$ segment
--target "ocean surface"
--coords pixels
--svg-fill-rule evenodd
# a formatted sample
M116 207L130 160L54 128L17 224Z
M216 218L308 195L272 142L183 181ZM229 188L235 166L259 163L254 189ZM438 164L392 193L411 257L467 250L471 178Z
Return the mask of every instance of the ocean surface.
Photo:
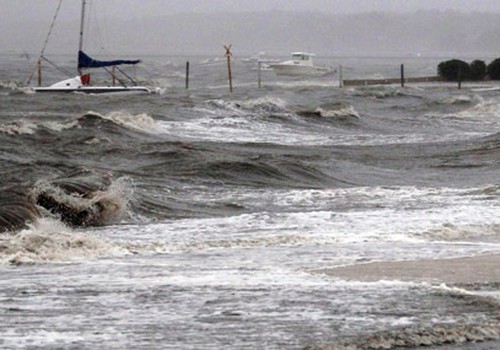
M140 84L162 88L157 95L129 95L34 94L24 86L34 67L34 57L0 54L0 162L1 168L0 255L0 349L300 349L328 344L348 344L365 339L368 348L370 335L392 332L396 335L439 326L455 329L498 323L499 289L489 285L470 291L442 284L403 281L355 282L315 273L321 269L370 262L461 257L500 252L500 94L495 83L473 84L432 83L338 88L338 74L308 79L278 77L271 71L262 71L260 89L255 61L232 57L233 93L229 93L227 66L222 49L220 57L144 57L140 67L130 72ZM435 75L439 58L331 58L319 57L317 62L342 68L343 78L397 78L404 63L407 77ZM74 72L76 56L55 56L52 60ZM65 78L59 71L44 69L44 83L49 84ZM41 198L58 202L61 213L42 206ZM495 349L499 342L470 345L475 349ZM189 90L185 88L185 62L190 61ZM61 214L81 208L78 217Z

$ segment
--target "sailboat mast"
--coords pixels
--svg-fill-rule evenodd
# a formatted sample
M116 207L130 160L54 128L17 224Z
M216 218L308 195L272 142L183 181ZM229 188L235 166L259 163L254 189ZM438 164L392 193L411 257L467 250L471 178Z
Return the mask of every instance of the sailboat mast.
M81 18L80 25L79 45L79 52L82 51L83 47L83 38L84 26L85 12L86 0L82 0ZM79 68L79 74L81 74L81 70Z

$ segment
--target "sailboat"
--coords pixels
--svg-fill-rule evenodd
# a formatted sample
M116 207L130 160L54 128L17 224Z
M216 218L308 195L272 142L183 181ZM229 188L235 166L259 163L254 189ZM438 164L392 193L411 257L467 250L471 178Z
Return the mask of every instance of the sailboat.
M93 59L83 51L83 41L86 4L87 0L82 0L80 28L78 56L78 63L77 67L78 75L74 77L61 81L46 87L39 86L32 89L36 92L69 93L75 92L92 94L115 93L143 93L147 94L156 92L157 91L144 86L137 86L136 82L131 77L121 70L118 66L123 65L135 65L141 62L140 60L123 60L123 59L107 61L101 61ZM104 68L113 78L113 83L116 79L121 85L105 86L94 86L90 84L90 74L83 71L95 68ZM43 55L45 46L38 62L38 82L41 86L41 59L45 59ZM116 70L120 71L130 82L128 86L123 79L116 76ZM112 67L111 72L107 67ZM54 19L57 17L57 11Z

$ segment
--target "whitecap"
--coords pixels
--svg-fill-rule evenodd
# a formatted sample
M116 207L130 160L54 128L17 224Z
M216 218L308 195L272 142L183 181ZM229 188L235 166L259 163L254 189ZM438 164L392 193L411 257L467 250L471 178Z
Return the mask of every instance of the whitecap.
M49 262L54 263L71 262L113 256L119 256L129 253L114 245L88 233L74 232L59 221L49 218L42 218L29 225L27 229L21 231L13 235L0 235L0 263L4 265L9 264L30 264L45 263Z
M338 118L353 117L358 118L360 117L359 113L355 110L353 106L347 106L337 109L330 109L326 110L320 107L319 107L315 110L315 114L322 116L320 117L331 118Z
M84 115L92 115L125 127L131 129L143 131L151 133L156 133L158 128L156 121L152 117L146 113L135 114L135 115L125 111L114 111L104 115L95 112L89 111Z
M11 135L30 134L34 134L36 131L38 127L35 123L24 121L16 121L18 122L9 123L11 124L0 125L0 132L2 132Z

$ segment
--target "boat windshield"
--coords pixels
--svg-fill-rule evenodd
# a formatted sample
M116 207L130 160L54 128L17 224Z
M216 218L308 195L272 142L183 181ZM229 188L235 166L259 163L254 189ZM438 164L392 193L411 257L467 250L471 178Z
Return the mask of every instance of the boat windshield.
M308 61L310 58L310 56L305 54L297 53L298 54L293 54L292 57L293 60L306 61Z

